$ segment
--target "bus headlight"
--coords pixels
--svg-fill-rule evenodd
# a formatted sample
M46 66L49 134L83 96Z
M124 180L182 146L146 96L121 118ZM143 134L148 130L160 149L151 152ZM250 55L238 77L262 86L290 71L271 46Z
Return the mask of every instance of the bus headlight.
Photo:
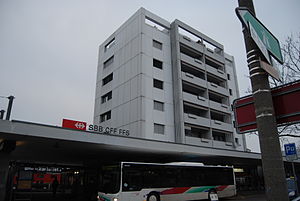
M113 201L118 201L118 198L114 198Z

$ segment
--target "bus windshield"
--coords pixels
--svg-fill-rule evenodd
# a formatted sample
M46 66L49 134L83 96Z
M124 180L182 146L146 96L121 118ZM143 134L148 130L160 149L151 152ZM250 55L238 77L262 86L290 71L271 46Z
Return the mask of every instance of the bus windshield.
M99 189L103 192L107 194L115 194L119 192L120 188L120 165L110 165L108 166L103 166L102 171L103 175L102 180L102 189Z

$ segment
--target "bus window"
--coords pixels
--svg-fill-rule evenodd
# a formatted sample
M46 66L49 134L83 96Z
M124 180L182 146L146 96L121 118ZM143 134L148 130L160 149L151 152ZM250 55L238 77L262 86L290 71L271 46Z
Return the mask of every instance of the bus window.
M141 171L137 171L133 169L129 170L125 170L127 171L123 174L125 175L123 178L123 183L122 187L123 191L138 191L142 189L143 181L143 177Z
M120 183L120 166L104 166L103 169L103 176L102 181L103 191L106 193L115 194L113 193L118 193L120 189L119 187Z

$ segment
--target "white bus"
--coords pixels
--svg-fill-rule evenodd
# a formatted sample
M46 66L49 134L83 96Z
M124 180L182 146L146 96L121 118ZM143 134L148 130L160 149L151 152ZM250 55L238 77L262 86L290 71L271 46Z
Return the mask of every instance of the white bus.
M193 163L178 163L162 164L148 163L126 162L121 162L120 164L103 166L102 171L102 184L103 188L98 193L97 197L99 201L174 201L210 199L208 198L217 194L218 198L230 197L236 195L236 189L233 167L215 166L206 166Z

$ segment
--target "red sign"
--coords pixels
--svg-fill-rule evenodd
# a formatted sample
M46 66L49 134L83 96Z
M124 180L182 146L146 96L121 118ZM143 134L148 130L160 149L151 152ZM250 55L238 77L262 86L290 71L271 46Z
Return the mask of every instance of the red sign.
M85 122L71 120L67 119L63 119L62 126L62 127L67 128L75 129L80 130L86 130L87 123Z
M300 98L300 80L295 82L289 83L276 88L272 88L271 91L273 99L273 102L277 123L278 126L289 124L300 123L300 106L299 102ZM234 100L233 105L233 109L235 117L235 126L238 133L244 133L257 130L255 111L253 97L251 96L247 96Z

